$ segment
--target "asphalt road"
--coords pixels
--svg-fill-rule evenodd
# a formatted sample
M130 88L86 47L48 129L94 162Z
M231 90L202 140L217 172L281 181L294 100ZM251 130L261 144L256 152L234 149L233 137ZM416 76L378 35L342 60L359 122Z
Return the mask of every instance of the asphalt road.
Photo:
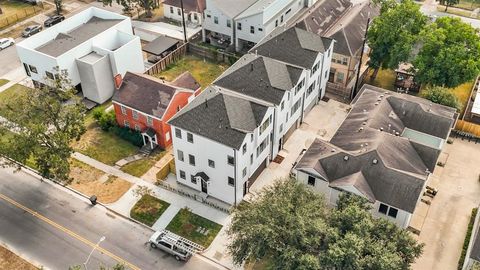
M64 270L73 265L82 265L101 237L105 235L105 239L93 253L87 267L96 270L102 265L111 267L119 262L125 264L128 269L206 269L223 269L200 256L195 256L186 263L177 261L171 256L161 251L152 249L146 243L152 233L149 229L112 214L100 206L93 207L85 200L61 188L39 180L22 171L15 173L9 169L0 169L0 242L31 261L48 269L59 269Z

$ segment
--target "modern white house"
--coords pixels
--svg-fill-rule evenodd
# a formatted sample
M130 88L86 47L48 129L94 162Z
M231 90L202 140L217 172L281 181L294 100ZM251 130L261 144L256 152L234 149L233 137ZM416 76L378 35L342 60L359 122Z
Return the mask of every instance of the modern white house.
M287 139L303 120L304 116L323 96L322 86L325 79L322 74L328 74L329 61L333 48L333 42L303 30L293 28L287 30L285 38L291 42L290 49L297 52L291 57L301 57L309 68L274 59L263 55L250 53L245 55L215 80L211 86L173 117L169 123L172 127L174 151L178 182L196 189L210 196L231 204L238 204L262 171L278 154ZM270 39L272 50L276 49L274 39ZM303 50L300 44L308 48Z
M310 147L300 158L294 169L298 181L323 194L328 202L335 205L341 192L347 192L366 198L372 205L372 212L374 216L386 218L403 228L408 228L412 216L427 186L430 174L434 171L438 158L458 116L455 109L433 103L424 99L404 94L400 94L371 86L366 84L353 102L353 106L347 117L329 142L316 139Z
M203 25L203 37L204 41L210 41L212 44L225 46L234 45L236 51L247 50L253 46L275 29L286 24L287 21L304 8L312 5L317 0L217 0L207 0L204 14L205 18Z
M136 72L144 72L144 66L140 38L133 35L131 21L129 17L94 7L90 7L67 19L62 22L28 38L16 45L17 52L27 75L33 80L36 85L46 84L57 76L56 72L66 70L73 86L83 93L84 98L101 104L112 97L115 87L114 79L116 75L124 76L127 71Z
M191 26L201 26L203 22L203 12L205 9L206 4L206 0L183 0L184 17L187 24ZM182 22L181 4L179 0L164 0L163 3L164 17L180 22Z

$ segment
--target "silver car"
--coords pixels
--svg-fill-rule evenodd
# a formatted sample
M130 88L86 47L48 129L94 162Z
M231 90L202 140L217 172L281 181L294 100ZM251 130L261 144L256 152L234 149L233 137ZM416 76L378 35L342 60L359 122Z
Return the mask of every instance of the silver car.
M192 252L186 251L191 247L185 243L180 240L171 237L164 231L156 231L151 237L149 241L151 247L155 249L159 249L164 251L174 256L176 260L181 261L186 261L192 256Z

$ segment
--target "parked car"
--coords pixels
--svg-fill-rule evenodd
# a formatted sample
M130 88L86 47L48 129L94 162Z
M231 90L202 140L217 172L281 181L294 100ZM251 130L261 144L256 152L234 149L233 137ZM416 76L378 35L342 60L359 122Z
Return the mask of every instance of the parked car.
M14 43L15 45L15 42L13 38L0 38L0 50L2 50L8 47L13 45Z
M65 19L66 18L62 15L55 15L50 17L44 22L44 26L47 27L49 27L54 25L57 24Z
M154 233L149 240L150 246L155 249L157 248L162 250L174 256L176 260L180 261L186 261L191 258L194 253L198 252L203 250L203 247L189 240L182 237L171 232L166 230L162 230Z
M41 31L42 30L42 26L40 25L31 25L33 26L28 26L22 33L22 37L29 37Z

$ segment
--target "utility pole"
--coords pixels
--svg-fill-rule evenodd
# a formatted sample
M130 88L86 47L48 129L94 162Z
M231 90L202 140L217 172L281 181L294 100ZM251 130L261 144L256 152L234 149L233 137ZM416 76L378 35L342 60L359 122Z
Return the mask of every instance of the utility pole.
M187 43L187 37L186 26L184 13L184 9L183 0L180 0L181 8L182 21L184 36L184 42Z
M364 34L363 42L360 54L360 57L358 67L355 84L353 90L352 88L351 99L353 100L355 98L359 81L360 74L362 65L363 54L365 49L367 39L367 35L369 27L370 21L370 14L369 12L368 16L365 33Z

